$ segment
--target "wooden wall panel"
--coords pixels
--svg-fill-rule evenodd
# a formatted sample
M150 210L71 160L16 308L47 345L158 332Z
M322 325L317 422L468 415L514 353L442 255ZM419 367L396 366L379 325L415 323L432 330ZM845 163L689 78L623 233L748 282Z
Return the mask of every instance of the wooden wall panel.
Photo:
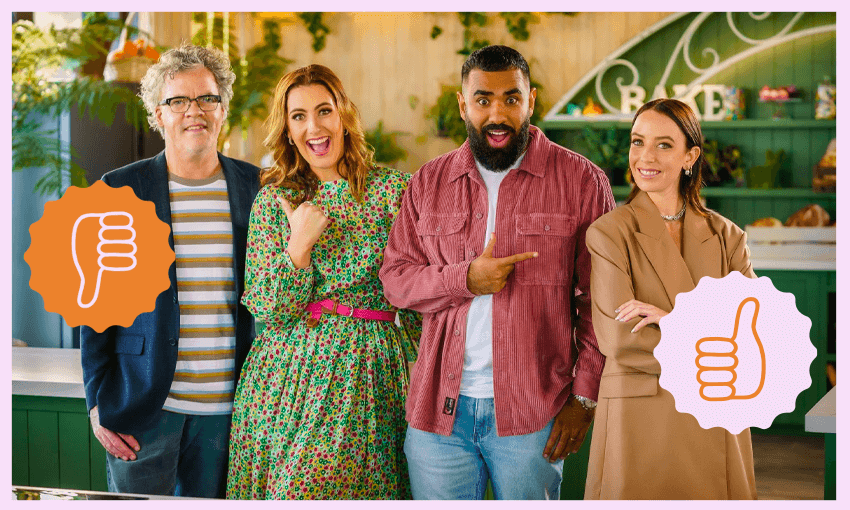
M403 170L414 171L427 161L456 147L452 141L434 136L425 115L440 93L440 84L460 86L460 70L465 58L455 52L462 47L463 30L456 13L415 13L325 13L324 21L331 31L326 40L326 47L319 53L313 52L311 36L301 22L288 13L291 23L283 25L281 56L294 60L289 70L312 63L327 65L339 75L348 93L360 109L364 125L369 130L382 119L386 129L407 133L398 139L409 154L407 160L396 165ZM625 13L581 13L576 16L557 14L542 14L539 23L530 26L530 40L522 42L514 40L505 29L504 22L496 13L490 13L490 23L477 32L494 44L508 44L521 52L530 63L534 79L543 86L538 96L540 107L547 109L605 56L637 34L668 15L664 13L629 12ZM172 45L191 37L191 13L157 13L153 16L157 42ZM246 147L242 148L237 133L231 140L230 155L258 164L265 153L262 142L265 133L261 122L254 122L251 127ZM261 39L261 20L249 17L251 30L242 36L249 45ZM430 39L431 27L440 25L444 32L436 39ZM419 101L411 108L411 95Z

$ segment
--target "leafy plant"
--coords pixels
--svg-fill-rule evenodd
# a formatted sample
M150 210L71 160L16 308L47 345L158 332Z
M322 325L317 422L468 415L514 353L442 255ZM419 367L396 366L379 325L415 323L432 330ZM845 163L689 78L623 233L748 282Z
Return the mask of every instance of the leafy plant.
M474 12L459 12L458 15L461 24L464 28L463 35L463 47L456 53L467 56L476 50L490 45L489 41L485 39L479 39L474 36L473 27L476 25L480 27L485 26L488 20L486 13Z
M233 87L233 97L229 105L228 122L223 126L219 144L219 149L228 137L237 126L245 136L251 120L264 120L268 115L268 107L279 79L283 76L286 68L294 61L281 57L278 53L282 45L281 28L283 20L275 18L265 18L262 23L264 40L246 51L244 60L238 55L238 44L235 27L228 21L228 56L237 79ZM212 30L213 38L209 40L208 27L200 27L193 36L192 43L201 46L211 45L223 48L225 34L223 17L217 14L213 21ZM206 23L206 13L194 13L193 18L198 23Z
M298 17L303 21L307 29L311 34L313 38L313 50L317 52L321 51L325 46L326 35L330 33L330 28L323 23L323 12L303 12L298 14Z
M106 59L111 41L118 38L124 26L123 21L108 18L104 13L89 13L79 25L58 29L52 26L46 29L37 28L31 21L19 21L12 25L12 128L13 172L31 168L47 168L47 173L36 182L35 191L43 196L62 192L65 184L83 187L87 186L84 169L74 162L77 155L69 143L59 141L58 130L45 126L42 120L46 118L56 118L76 105L81 113L85 113L107 125L112 125L118 105L126 105L125 116L128 123L140 130L147 129L146 113L140 101L131 90L104 82L96 77L80 76L71 81L52 81L52 73L59 69L76 69L95 60ZM128 27L128 34L139 33L134 27Z
M426 116L433 123L437 136L450 138L459 145L467 139L467 130L459 109L456 96L457 88L449 85L442 85L442 91L435 104L431 107ZM539 92L544 87L532 79L530 87L538 89L537 103L529 123L536 125L542 117L544 109Z
M441 93L437 100L436 104L431 107L426 117L433 122L436 132L438 136L450 138L459 145L463 143L467 138L467 134L465 124L460 114L456 94L457 88L449 85L443 85Z
M506 27L509 33L518 41L525 41L529 39L530 35L528 28L529 24L539 23L540 19L535 13L500 12L500 16L505 20Z
M585 126L576 141L576 150L585 156L606 172L612 185L621 185L629 181L628 171L629 133L624 130L619 130L613 127L606 130L598 130Z
M366 131L365 136L366 142L373 148L374 152L375 161L389 166L400 160L406 160L408 152L397 144L397 137L408 133L396 131L384 131L383 121L379 121L376 127L372 130Z
M775 152L771 150L766 150L765 164L753 167L748 170L746 177L747 184L749 188L771 188L775 187L776 176L787 160L787 154L781 149Z
M703 154L710 170L710 174L703 177L707 185L723 186L726 185L743 186L744 182L744 170L741 149L736 145L729 145L723 146L716 140L705 140L703 144Z

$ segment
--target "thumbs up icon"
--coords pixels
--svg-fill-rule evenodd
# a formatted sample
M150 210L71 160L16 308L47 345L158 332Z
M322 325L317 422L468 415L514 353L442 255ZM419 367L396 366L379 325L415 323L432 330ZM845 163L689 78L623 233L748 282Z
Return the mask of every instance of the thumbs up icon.
M80 284L77 296L77 304L82 308L88 308L95 304L99 295L103 271L129 271L136 267L137 261L135 255L137 251L137 247L134 241L136 237L136 231L132 228L133 222L133 215L123 211L112 211L104 213L88 213L80 215L74 224L72 231L72 253L73 261L80 278ZM100 226L98 237L97 251L99 255L97 261L99 268L96 278L94 294L91 300L87 303L83 304L83 297L86 284L85 274L78 259L76 239L79 225L85 218L98 217ZM130 239L122 240L114 240L106 239L103 234L108 231L130 231ZM131 260L131 265L122 267L108 266L103 263L105 258L127 258ZM104 246L108 247L113 245L126 245L131 247L131 252L107 252L103 250ZM115 216L124 217L127 221L126 225L107 225L104 220Z
M757 332L756 326L759 310L759 301L754 297L749 297L741 301L737 311L732 338L718 337L704 337L696 343L697 356L695 361L698 368L696 378L700 385L699 393L704 400L711 401L745 400L755 398L763 389L766 375L766 359L764 347ZM739 395L735 383L739 380L736 369L739 365L738 351L740 346L746 343L752 345L753 341L757 347L760 358L760 369L757 380L752 372L747 372L747 380L758 381L757 388L748 395ZM742 313L748 303L754 304L751 321L744 320L744 325L741 324ZM743 365L748 368L752 363Z

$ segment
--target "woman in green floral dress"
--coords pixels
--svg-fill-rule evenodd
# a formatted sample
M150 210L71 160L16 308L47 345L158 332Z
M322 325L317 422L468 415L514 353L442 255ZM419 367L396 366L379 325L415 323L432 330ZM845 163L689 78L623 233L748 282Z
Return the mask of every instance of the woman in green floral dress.
M253 204L246 258L246 289L242 301L265 328L255 341L242 371L236 394L231 435L228 497L236 499L401 499L411 497L403 445L405 430L404 403L409 381L407 362L414 360L420 325L414 312L399 311L400 327L396 325L394 308L386 301L378 276L386 241L409 177L406 173L376 167L364 138L358 114L332 70L314 64L289 73L278 84L268 124L270 133L265 143L272 150L275 164L262 175L264 185Z

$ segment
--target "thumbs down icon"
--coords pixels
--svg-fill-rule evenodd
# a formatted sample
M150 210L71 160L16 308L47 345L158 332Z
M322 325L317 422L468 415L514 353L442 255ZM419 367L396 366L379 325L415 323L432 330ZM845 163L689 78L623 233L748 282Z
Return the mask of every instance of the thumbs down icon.
M61 314L69 326L86 325L100 332L113 325L129 327L139 314L154 310L157 296L171 285L169 271L176 258L168 240L172 229L158 217L153 202L140 200L129 187L112 188L100 180L88 188L71 187L60 199L46 203L41 219L30 226L31 244L24 256L31 269L30 287L43 297L45 310Z
M73 227L71 244L73 261L80 277L80 285L76 303L82 308L89 308L95 303L99 295L103 271L129 271L135 268L137 264L136 253L138 248L134 241L136 237L136 231L132 228L133 216L124 211L113 211L104 213L88 213L79 216ZM98 255L97 263L99 268L96 278L96 283L93 298L87 303L83 303L83 296L86 285L85 274L80 265L77 253L77 238L78 228L82 220L87 218L98 218L100 226L98 233L99 242L96 247ZM127 231L131 234L128 240L113 240L104 238L104 233L110 231ZM129 258L132 263L128 266L108 266L103 263L105 258ZM129 253L120 252L107 252L102 248L117 245L128 245L131 249ZM115 226L106 224L104 220L108 217L124 217L128 224Z

